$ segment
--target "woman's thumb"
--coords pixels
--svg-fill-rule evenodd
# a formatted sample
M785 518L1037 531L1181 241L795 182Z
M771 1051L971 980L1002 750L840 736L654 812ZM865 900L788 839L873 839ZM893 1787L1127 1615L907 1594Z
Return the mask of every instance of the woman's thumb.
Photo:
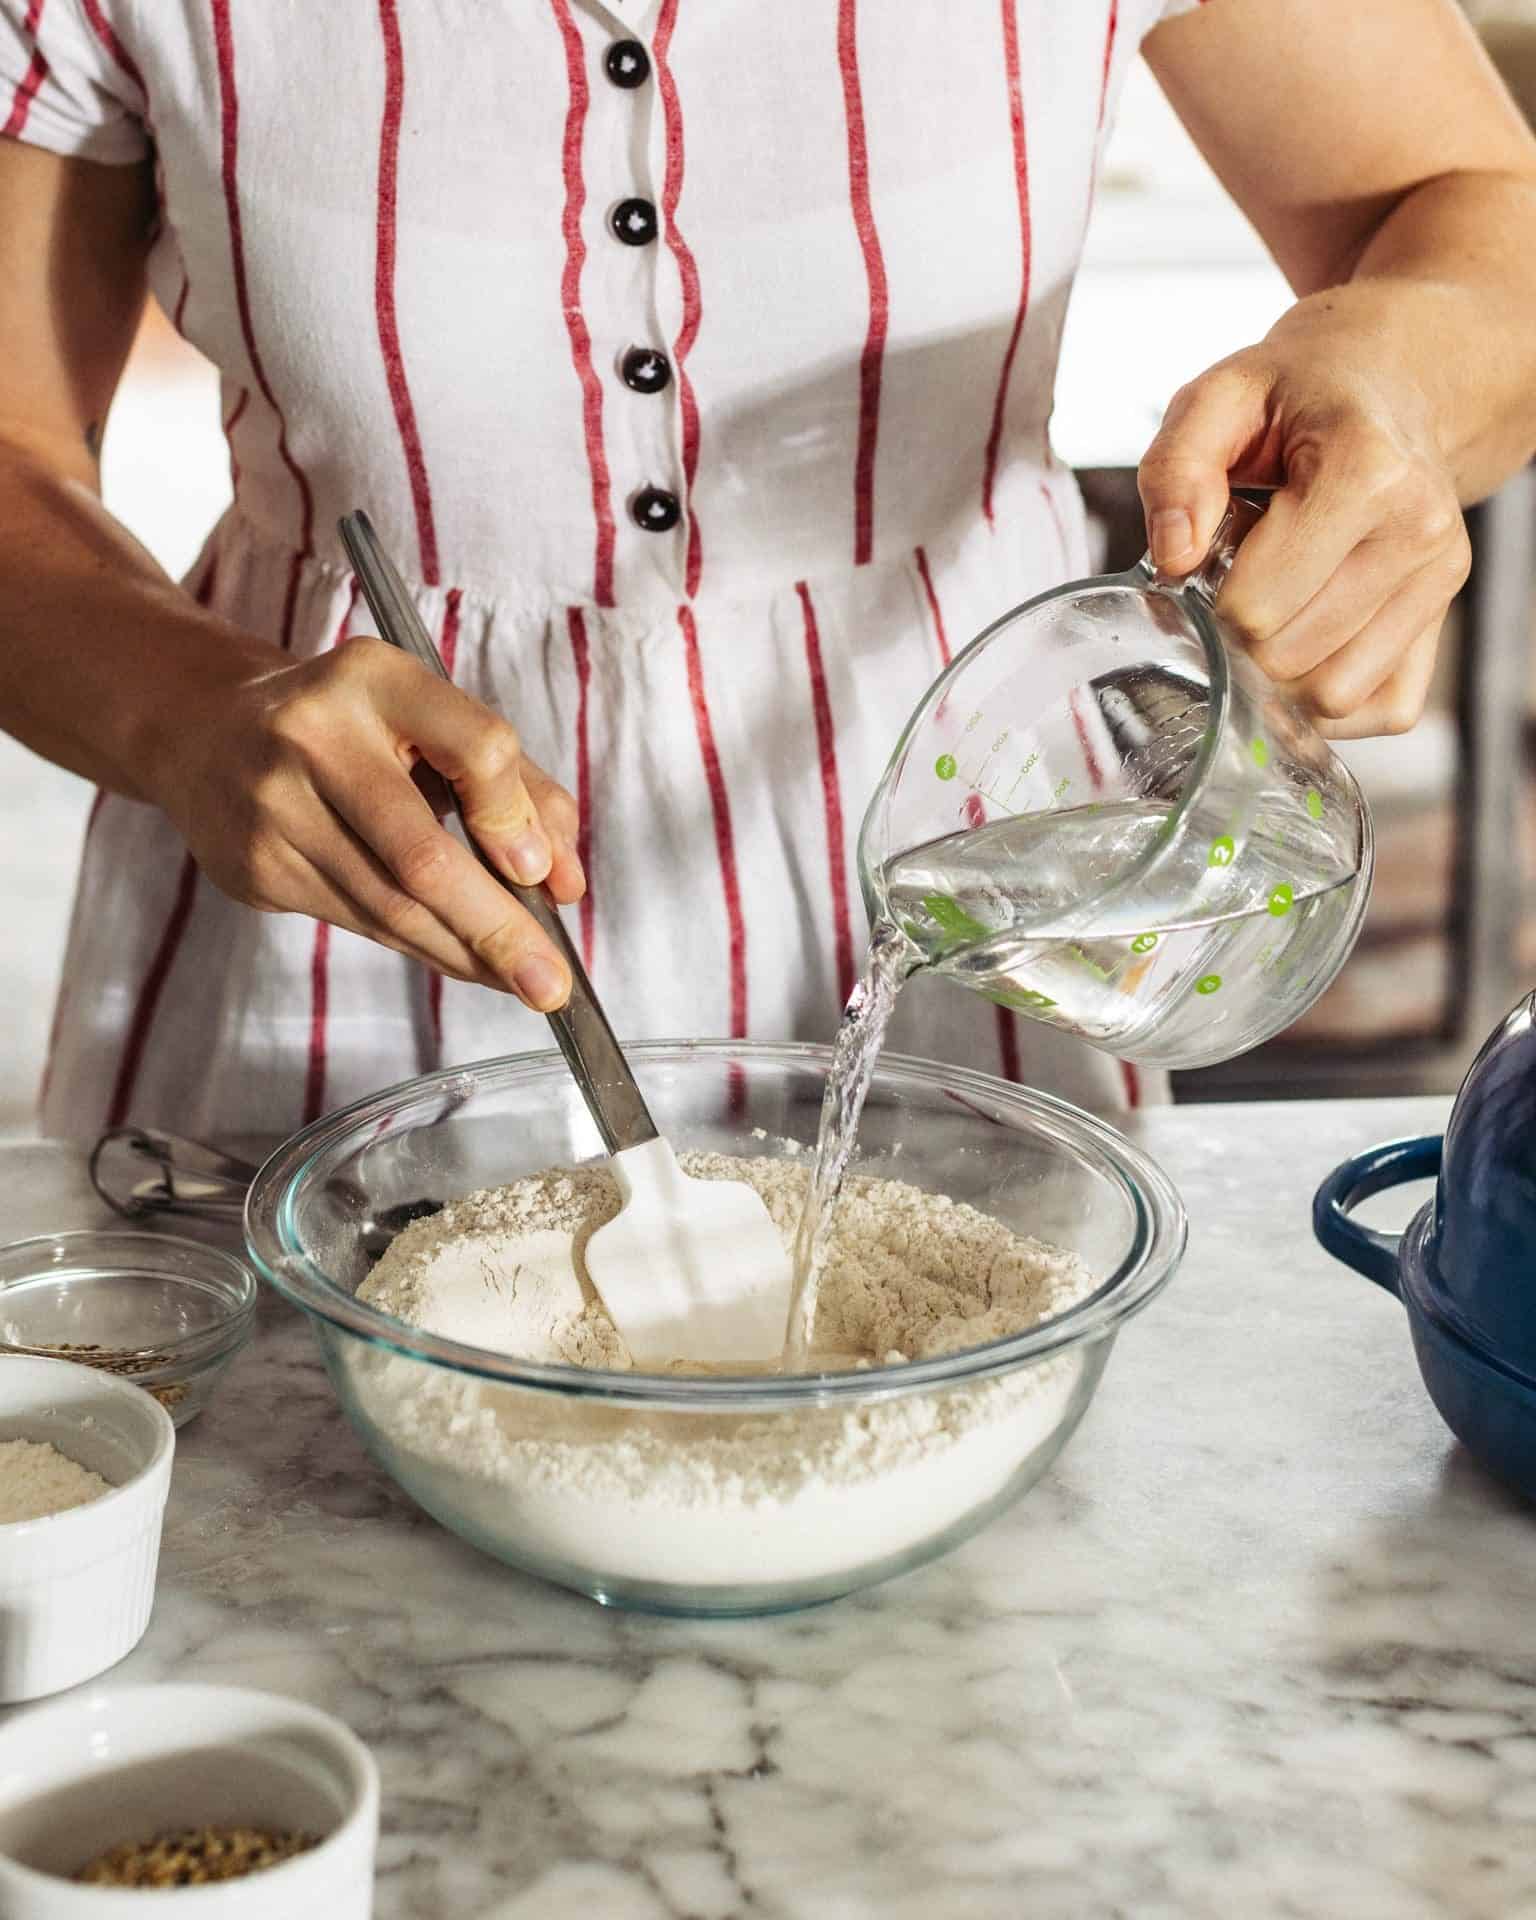
M1139 467L1138 485L1145 512L1151 557L1160 570L1180 578L1198 566L1209 548L1229 502L1229 477L1262 428L1262 404L1252 379L1231 368L1216 368L1177 393Z

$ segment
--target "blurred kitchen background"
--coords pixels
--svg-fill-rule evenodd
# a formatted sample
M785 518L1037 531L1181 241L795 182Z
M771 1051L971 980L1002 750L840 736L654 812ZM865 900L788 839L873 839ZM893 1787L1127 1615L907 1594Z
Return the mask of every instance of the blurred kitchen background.
M1478 571L1450 623L1432 711L1414 735L1345 748L1376 813L1379 864L1375 898L1360 948L1336 986L1297 1029L1240 1062L1180 1078L1181 1099L1451 1090L1492 1023L1536 977L1536 653L1532 643L1536 497L1527 478L1473 518ZM1179 128L1144 69L1135 74L1108 159L1066 337L1055 430L1059 452L1082 473L1106 560L1124 565L1141 551L1132 469L1174 388L1222 355L1260 336L1288 302L1284 283ZM103 479L108 503L174 574L184 571L230 493L214 374L151 309L106 431ZM0 1129L27 1123L41 1069L89 790L0 736L0 861L10 910L0 917L0 978L6 985L8 1044L0 1055ZM1466 0L1494 55L1527 110L1536 113L1536 0Z

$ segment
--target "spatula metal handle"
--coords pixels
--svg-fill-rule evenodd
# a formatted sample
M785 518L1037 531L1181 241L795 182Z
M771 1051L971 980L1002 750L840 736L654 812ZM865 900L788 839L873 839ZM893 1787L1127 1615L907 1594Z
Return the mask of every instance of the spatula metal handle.
M458 797L450 786L448 791L469 846L479 860L534 919L565 960L573 983L570 999L562 1009L548 1015L550 1026L610 1154L657 1139L659 1133L553 900L542 886L524 887L506 879L480 849L469 830ZM340 519L339 531L381 636L445 680L452 678L366 514L359 510Z

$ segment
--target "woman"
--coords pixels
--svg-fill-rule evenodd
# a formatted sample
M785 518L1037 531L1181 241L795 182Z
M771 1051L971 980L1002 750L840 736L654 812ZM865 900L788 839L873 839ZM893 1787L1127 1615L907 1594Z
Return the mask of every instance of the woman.
M216 1138L281 1131L369 1088L446 1061L540 1046L565 973L513 901L439 825L410 772L421 759L452 781L501 871L575 904L581 944L621 1032L827 1037L861 949L852 847L860 813L909 710L955 643L1016 601L1085 568L1083 513L1047 437L1056 349L1106 131L1137 46L1300 296L1276 329L1180 394L1141 471L1153 550L1177 574L1197 564L1235 477L1283 488L1231 574L1224 607L1264 666L1342 734L1407 728L1422 710L1441 618L1467 570L1459 503L1491 490L1536 444L1536 149L1450 0L1027 0L886 7L822 0L767 14L738 0L531 0L497 9L396 0L0 0L0 511L1 721L35 749L97 782L43 1110L48 1130L76 1136L133 1117ZM236 498L182 589L167 580L96 502L97 441L147 279L181 331L221 367ZM903 1045L1029 1077L1110 1108L1146 1090L1112 1061L943 986L912 993ZM361 504L399 560L458 685L446 690L367 633L333 526Z

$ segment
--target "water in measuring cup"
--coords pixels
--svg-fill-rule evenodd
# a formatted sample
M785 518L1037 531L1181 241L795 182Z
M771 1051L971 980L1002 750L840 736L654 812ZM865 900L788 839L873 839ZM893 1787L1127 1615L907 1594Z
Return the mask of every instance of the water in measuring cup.
M1294 1001L1330 966L1356 906L1354 876L1328 860L1328 842L1259 821L1231 865L1209 864L1188 877L1187 897L1132 930L1099 935L1081 924L1080 908L1155 844L1174 809L1169 802L1141 798L1011 818L910 849L887 864L882 877L886 911L913 946L913 961L1027 1014L1107 1047L1119 1056L1149 1065L1191 1067L1235 1055L1272 1028L1275 998Z

